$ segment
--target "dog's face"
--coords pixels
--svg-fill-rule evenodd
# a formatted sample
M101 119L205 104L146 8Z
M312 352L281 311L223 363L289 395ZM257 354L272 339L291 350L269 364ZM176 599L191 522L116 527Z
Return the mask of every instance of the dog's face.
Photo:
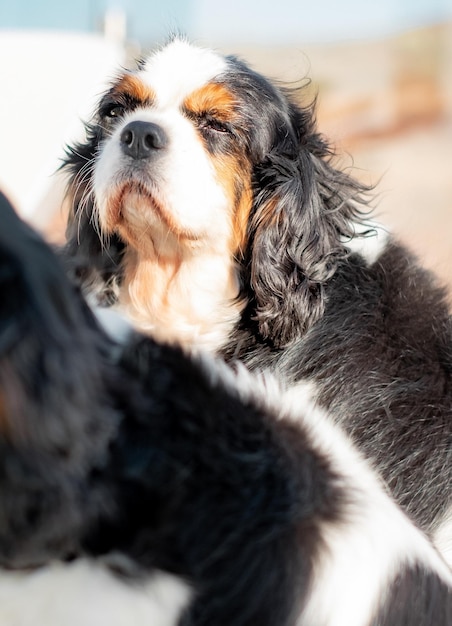
M227 57L177 39L143 61L135 71L123 72L103 97L88 129L86 142L69 149L66 164L72 174L69 187L74 206L68 229L68 255L88 259L88 265L104 272L103 285L108 285L112 275L122 282L118 300L142 330L170 327L169 338L196 340L209 335L208 346L215 348L221 346L242 311L238 303L253 302L252 318L257 321L262 337L277 345L287 345L304 332L324 311L324 284L334 274L336 261L347 253L342 242L353 235L352 221L360 214L353 200L364 188L329 165L329 149L316 130L311 104L303 108L291 95L234 57Z
M225 58L211 51L194 47L180 40L176 40L144 61L137 71L124 73L101 100L97 116L97 123L102 135L94 167L93 188L100 229L105 234L117 233L128 244L141 249L152 246L162 258L193 248L227 246L231 254L236 254L243 246L252 199L251 186L253 152L257 146L250 146L249 126L276 122L271 120L253 119L255 112L249 101L277 96L267 87L267 93L257 93L262 86L234 60ZM261 133L258 152L265 152L265 134ZM248 94L240 83L247 80Z

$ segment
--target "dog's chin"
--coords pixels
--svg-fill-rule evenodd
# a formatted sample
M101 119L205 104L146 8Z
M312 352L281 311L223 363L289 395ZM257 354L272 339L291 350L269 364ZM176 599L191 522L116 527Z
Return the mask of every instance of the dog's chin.
M106 231L110 234L125 226L134 227L139 229L149 222L160 221L160 217L154 197L150 190L139 184L127 182L121 185L112 186L112 191L101 205L103 207L100 213L102 224Z
M144 254L148 246L150 251L160 251L161 246L169 247L174 250L175 241L180 246L192 245L199 238L182 227L177 222L172 214L150 189L141 184L127 182L116 189L104 204L104 208L100 216L102 230L108 235L113 233L118 235L129 245Z

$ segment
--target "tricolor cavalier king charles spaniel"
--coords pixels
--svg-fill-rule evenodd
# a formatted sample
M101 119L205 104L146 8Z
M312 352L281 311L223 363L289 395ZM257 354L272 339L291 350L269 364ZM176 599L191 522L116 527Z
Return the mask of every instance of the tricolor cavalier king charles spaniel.
M449 626L452 621L452 575L432 545L395 504L376 475L329 416L309 401L309 390L282 393L270 378L253 378L243 367L235 371L205 355L188 357L181 349L126 330L120 343L109 338L66 277L52 251L14 213L4 197L0 196L0 601L1 626L69 626L95 624L113 626L359 626Z
M68 149L65 167L70 174L69 189L72 205L65 256L70 268L92 300L117 306L137 328L158 338L212 351L230 360L240 360L252 369L271 370L291 387L309 382L316 401L330 412L381 474L398 502L452 562L452 327L445 293L404 247L368 219L367 188L333 166L329 146L316 130L312 106L302 107L293 94L266 79L239 60L176 39L141 62L135 70L122 72L104 95L87 129L87 140Z

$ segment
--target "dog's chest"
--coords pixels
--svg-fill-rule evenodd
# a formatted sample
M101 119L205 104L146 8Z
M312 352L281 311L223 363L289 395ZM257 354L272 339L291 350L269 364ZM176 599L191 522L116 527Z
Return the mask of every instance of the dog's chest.
M119 293L118 308L137 329L162 341L176 342L187 347L194 346L214 352L224 344L238 320L243 307L237 298L239 289L235 269L232 263L225 263L223 258L210 257L203 259L180 260L171 262L164 262L160 259L148 259L126 264L126 279Z

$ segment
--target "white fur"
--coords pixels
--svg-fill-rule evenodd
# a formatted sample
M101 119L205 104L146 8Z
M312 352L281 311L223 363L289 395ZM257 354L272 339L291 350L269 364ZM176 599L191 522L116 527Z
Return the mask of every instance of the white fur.
M285 397L284 403L292 419L299 420L298 414L302 412L302 421L316 449L330 459L350 499L348 503L344 503L344 521L342 525L323 522L321 526L324 548L316 568L317 572L309 602L300 619L302 626L361 626L367 623L369 615L384 599L385 593L390 589L392 581L403 566L418 563L435 572L452 588L452 575L440 557L425 537L408 519L388 494L382 482L341 431L324 412L307 401L307 392L313 397L316 388L303 386L290 391Z
M99 323L110 338L118 344L118 355L137 327L143 332L150 334L155 338L164 341L174 341L193 350L205 350L213 353L225 342L230 332L231 326L235 324L240 314L240 302L233 308L224 300L223 295L217 288L217 282L228 282L229 278L225 273L224 263L216 264L214 259L194 258L193 264L205 265L197 273L191 263L185 264L178 277L172 281L170 289L165 289L163 293L158 293L158 287L155 283L155 274L159 272L160 266L150 263L148 280L153 284L152 295L147 301L134 306L131 302L129 291L133 289L133 282L125 288L119 304L107 308L98 306L90 297L88 301ZM191 300L192 309L188 310L187 299L182 298L178 290L184 290L188 284L193 290L193 277L197 275L204 277L196 292L197 300ZM156 307L154 303L160 299L166 300L168 309L159 303ZM231 285L231 300L235 289L238 294L238 285Z
M121 152L119 139L122 131L127 124L136 120L153 122L162 127L169 137L169 145L157 161L150 164L153 178L148 178L145 172L140 176L134 174L133 179L144 183L181 231L186 231L193 237L197 237L196 247L228 241L230 234L229 200L222 185L218 181L212 162L198 136L192 122L183 116L179 109L180 102L175 102L172 107L162 108L157 106L147 109L139 109L126 116L113 135L104 145L96 164L94 179L94 190L102 228L108 221L108 201L112 191L128 166ZM125 215L130 223L136 222L137 231L143 234L143 245L149 237L160 254L169 255L172 238L168 236L166 226L162 229L160 220L151 206L143 202L135 206L129 202L125 208Z
M447 511L437 529L433 539L436 546L443 556L445 560L452 569L452 505Z
M153 122L162 127L169 137L169 145L165 150L165 156L152 163L152 176L151 191L182 228L215 244L229 238L229 202L223 187L219 183L211 161L191 121L186 118L181 109L184 99L223 72L227 66L225 60L214 52L195 47L182 40L176 40L168 46L150 56L142 69L134 73L144 85L148 86L155 95L155 100L150 107L139 109L126 116L113 135L103 146L95 167L94 190L100 214L101 225L105 218L106 200L124 168L124 160L119 147L119 138L124 127L131 121L138 120ZM150 211L145 215L149 220L149 236L156 220L154 212ZM142 230L146 221L139 206L139 226ZM132 220L134 207L130 209ZM159 243L163 246L166 237ZM148 182L144 174L144 183Z
M243 303L238 300L239 288L234 261L229 256L205 252L189 257L177 267L173 267L167 263L162 265L157 257L142 259L137 258L135 270L130 273L128 282L121 288L118 309L140 331L151 334L162 341L175 341L187 347L193 346L213 352L223 345L239 318ZM143 297L143 283L150 286L147 295Z
M243 400L251 398L281 417L298 423L313 447L326 458L338 477L338 484L343 488L349 500L343 502L343 523L321 522L319 527L323 542L315 564L315 574L308 602L297 622L300 626L366 626L373 611L384 601L385 594L390 591L393 580L403 567L418 563L427 570L436 573L452 589L452 573L430 543L405 515L389 495L383 483L341 430L324 411L314 404L318 391L313 383L303 383L285 392L270 374L254 376L241 366L236 374L225 368L214 370L204 356L205 370L212 376L219 376L230 389L237 388Z
M112 307L106 308L97 306L93 306L93 311L98 321L104 330L110 337L120 345L124 345L129 339L133 331L129 321L125 317L121 315Z
M212 50L194 46L183 39L176 39L172 43L150 56L146 61L142 74L143 78L156 93L159 108L165 108L183 100L186 96L222 73L226 68L226 61L223 57Z
M145 582L132 583L120 580L108 571L104 566L85 560L81 560L68 564L53 564L30 573L23 573L0 571L0 626L126 626L176 626L183 610L190 600L191 593L186 584L167 574L157 573Z
M353 224L354 234L352 238L343 239L343 243L350 252L360 254L365 260L369 266L376 262L386 248L389 238L387 230L376 222L370 221L359 224Z

